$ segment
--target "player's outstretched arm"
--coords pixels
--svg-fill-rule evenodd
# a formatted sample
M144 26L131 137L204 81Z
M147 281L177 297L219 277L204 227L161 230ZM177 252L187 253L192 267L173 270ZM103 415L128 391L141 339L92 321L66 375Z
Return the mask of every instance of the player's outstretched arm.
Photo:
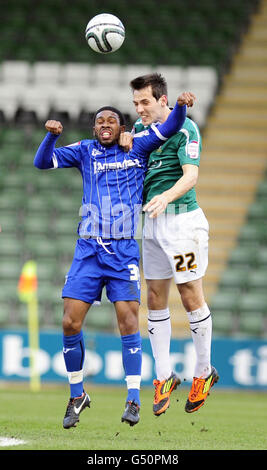
M49 133L45 137L38 149L35 156L34 161L34 166L40 169L49 169L54 167L53 158L53 154L55 146L55 143L57 139L62 132L63 131L63 127L60 121L48 120L45 124L45 128Z
M170 113L166 121L158 126L152 123L150 129L135 135L134 140L134 145L139 147L142 152L146 154L151 152L162 145L163 142L180 130L185 120L186 116L186 105L179 105L177 101L173 109Z

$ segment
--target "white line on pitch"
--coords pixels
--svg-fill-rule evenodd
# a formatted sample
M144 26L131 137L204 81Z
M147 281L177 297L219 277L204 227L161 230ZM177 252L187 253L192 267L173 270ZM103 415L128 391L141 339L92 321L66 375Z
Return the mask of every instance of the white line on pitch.
M26 443L26 441L14 438L2 437L0 435L0 446L3 447L13 446L17 445L21 445Z

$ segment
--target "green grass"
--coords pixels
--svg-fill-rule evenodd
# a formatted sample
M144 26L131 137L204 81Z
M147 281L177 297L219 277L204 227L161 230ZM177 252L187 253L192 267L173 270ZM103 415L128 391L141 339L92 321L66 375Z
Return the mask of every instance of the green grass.
M267 450L267 440L266 399L266 394L259 392L232 392L213 389L205 405L196 413L188 414L183 411L188 390L185 386L173 393L169 410L160 417L155 417L152 413L153 388L144 388L141 392L142 403L140 423L133 428L120 421L124 408L125 389L121 388L99 387L86 385L92 401L90 410L86 409L81 415L81 420L77 427L67 430L63 429L62 422L68 399L68 387L53 388L43 386L42 392L31 392L23 386L4 388L0 389L1 411L1 419L0 437L12 437L26 441L26 444L0 449L27 450L166 450Z

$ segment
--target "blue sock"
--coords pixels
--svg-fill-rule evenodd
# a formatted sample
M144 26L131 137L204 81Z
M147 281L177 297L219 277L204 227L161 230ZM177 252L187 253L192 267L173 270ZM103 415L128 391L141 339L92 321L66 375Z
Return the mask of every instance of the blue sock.
M63 354L69 381L70 387L70 394L71 398L77 397L82 395L83 391L83 367L85 351L83 333L82 331L79 333L74 335L68 336L63 335Z
M122 347L122 360L126 378L128 393L127 397L127 401L135 401L140 407L140 388L141 376L142 356L141 337L140 332L136 332L138 333L122 336L121 335Z

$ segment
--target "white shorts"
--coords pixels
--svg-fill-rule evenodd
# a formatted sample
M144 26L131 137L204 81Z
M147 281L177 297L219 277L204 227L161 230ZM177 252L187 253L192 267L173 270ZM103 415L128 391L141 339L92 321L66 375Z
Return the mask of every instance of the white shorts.
M208 254L209 224L201 208L199 208L193 211L179 214L163 214L154 219L150 219L146 213L145 218L145 222L143 232L142 246L143 258L143 267L145 279L168 279L173 277L176 284L183 283L198 279L204 276L208 265Z

